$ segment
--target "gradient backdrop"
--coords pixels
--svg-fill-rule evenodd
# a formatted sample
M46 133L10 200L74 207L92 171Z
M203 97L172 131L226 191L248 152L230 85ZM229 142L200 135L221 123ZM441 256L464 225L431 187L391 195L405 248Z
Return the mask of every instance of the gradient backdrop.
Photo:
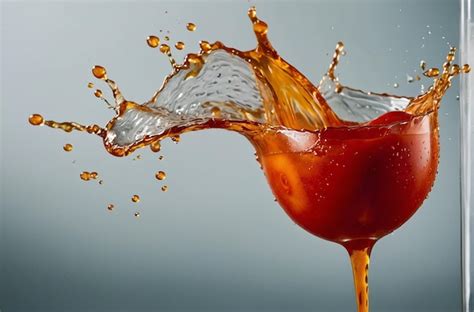
M106 65L110 77L118 82L126 98L141 102L147 100L170 71L167 58L146 46L145 39L150 34L164 35L169 29L171 41L184 40L189 52L197 51L198 40L220 40L239 49L252 49L256 43L245 11L256 3L259 16L270 24L269 36L281 55L314 82L318 82L328 65L337 40L345 41L347 52L338 70L343 84L367 90L412 95L418 94L422 83L407 84L406 74L413 75L423 58L430 65L441 65L450 45L458 46L459 1L244 1L96 2L42 1L2 2L1 35L2 85L1 102L1 183L0 308L2 312L33 311L355 311L351 271L346 251L339 246L311 236L295 225L275 202L254 158L250 144L241 136L225 131L206 131L185 135L177 146L169 141L163 144L164 161L148 150L140 151L143 159L115 158L106 153L97 137L79 133L68 134L50 129L30 127L27 122L29 114L38 112L51 119L103 124L113 116L85 85L93 79L89 70L95 64ZM456 80L445 98L440 112L441 154L438 178L435 187L421 209L404 227L382 240L373 251L371 274L371 311L459 311L461 303L460 272L458 134L459 120L458 84ZM98 171L105 184L80 181L79 174L83 170ZM167 171L169 191L164 194L154 176L157 170ZM185 24L191 21L199 25L195 33L186 32ZM61 148L66 142L75 145L72 153L64 153ZM130 197L135 193L143 197L139 204L131 204ZM111 214L105 207L113 202L117 208ZM141 219L133 217L134 211L140 211ZM184 54L176 53L180 61Z

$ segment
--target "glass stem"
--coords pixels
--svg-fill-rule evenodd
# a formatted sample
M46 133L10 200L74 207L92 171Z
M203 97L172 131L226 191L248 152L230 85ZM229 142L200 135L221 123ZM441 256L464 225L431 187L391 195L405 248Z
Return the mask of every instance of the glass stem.
M375 241L370 240L364 241L351 242L345 245L350 257L352 267L357 309L358 312L369 312L369 286L368 277L370 258L370 254Z

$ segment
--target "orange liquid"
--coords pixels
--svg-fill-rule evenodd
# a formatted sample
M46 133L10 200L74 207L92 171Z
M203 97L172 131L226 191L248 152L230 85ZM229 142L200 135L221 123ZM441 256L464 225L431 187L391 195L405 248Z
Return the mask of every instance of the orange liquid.
M418 118L402 112L387 113L365 127L330 128L316 132L304 132L288 130L269 132L255 138L256 149L269 184L278 202L295 222L310 233L322 238L345 245L354 240L370 239L375 241L398 228L414 214L428 194L434 182L438 164L439 147L438 142L437 117L435 112ZM382 119L386 119L382 125L375 124Z

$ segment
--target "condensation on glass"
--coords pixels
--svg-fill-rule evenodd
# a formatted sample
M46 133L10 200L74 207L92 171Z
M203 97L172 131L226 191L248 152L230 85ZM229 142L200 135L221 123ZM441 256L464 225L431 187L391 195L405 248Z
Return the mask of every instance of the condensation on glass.
M472 284L474 280L474 245L473 247L474 240L472 236L474 228L474 144L472 141L474 138L474 110L472 106L474 101L474 80L471 74L460 76L461 126L461 173L462 219L462 244L463 292L463 304L465 312L469 312L474 311L474 288ZM461 19L460 32L461 36L460 40L461 44L461 63L474 65L474 28L472 0L461 0Z

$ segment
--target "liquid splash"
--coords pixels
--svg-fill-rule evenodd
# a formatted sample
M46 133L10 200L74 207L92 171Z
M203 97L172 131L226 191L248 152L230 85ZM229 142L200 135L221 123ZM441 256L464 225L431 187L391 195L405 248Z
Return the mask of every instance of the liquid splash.
M160 141L167 137L175 138L185 132L211 128L221 128L239 132L247 136L273 128L285 128L310 131L316 131L330 127L348 127L363 126L370 121L390 111L404 111L413 115L420 115L436 110L453 77L462 72L468 73L470 69L468 65L460 66L453 64L455 49L451 49L441 72L438 68L427 69L424 74L435 79L427 92L416 97L397 96L363 91L345 86L340 83L335 72L344 48L342 42L338 43L330 67L317 87L296 69L279 56L267 37L268 25L257 17L255 8L251 8L248 13L258 43L255 49L243 52L226 46L220 42L210 43L201 40L199 53L187 55L183 64L177 64L171 56L170 47L164 44L159 46L160 40L155 36L149 36L147 42L150 47L159 49L169 57L174 71L165 78L163 85L147 102L140 104L125 99L115 82L108 78L106 69L98 64L91 69L94 77L104 81L112 91L114 98L113 104L102 98L117 114L104 128L94 125L85 126L74 122L57 122L43 119L38 113L29 117L32 125L43 125L68 131L76 130L101 136L107 151L116 156L126 156L137 149L149 145L154 153L160 150ZM194 30L196 25L189 23L188 30ZM426 63L422 60L421 67L426 70Z
M69 132L74 130L86 132L100 136L107 151L114 156L125 156L148 145L153 152L161 151L161 139L170 138L177 143L184 132L215 128L231 130L246 136L256 149L256 158L264 172L278 202L295 222L312 234L343 245L351 256L359 312L368 311L368 269L371 249L377 240L398 228L416 212L430 191L435 179L439 155L438 108L454 76L471 71L469 65L460 66L454 63L456 48L451 48L441 69L427 67L426 61L420 63L424 76L433 79L432 87L418 96L412 97L366 92L341 84L336 74L340 58L345 53L342 41L337 44L330 66L318 85L313 84L295 68L284 60L272 46L267 36L268 25L257 17L255 7L248 12L257 41L257 47L249 51L240 51L218 42L200 41L200 52L188 54L182 64L177 64L172 55L170 46L154 35L147 37L147 45L168 56L173 72L166 77L161 87L147 102L141 104L125 99L114 81L108 78L106 69L99 65L93 66L92 73L96 78L105 82L112 91L114 99L113 104L104 98L99 88L94 93L117 113L104 127L46 120L39 114L32 114L29 119L30 124L37 126L43 125ZM165 180L166 174L160 171L155 174L157 180ZM177 50L184 49L185 43L180 41L175 44ZM196 25L188 22L187 29L195 32ZM409 83L421 78L406 76ZM141 199L137 194L130 199L136 203ZM163 185L160 189L165 193L169 186ZM92 179L91 174L83 173L85 178ZM343 185L347 188L342 192L339 188Z

